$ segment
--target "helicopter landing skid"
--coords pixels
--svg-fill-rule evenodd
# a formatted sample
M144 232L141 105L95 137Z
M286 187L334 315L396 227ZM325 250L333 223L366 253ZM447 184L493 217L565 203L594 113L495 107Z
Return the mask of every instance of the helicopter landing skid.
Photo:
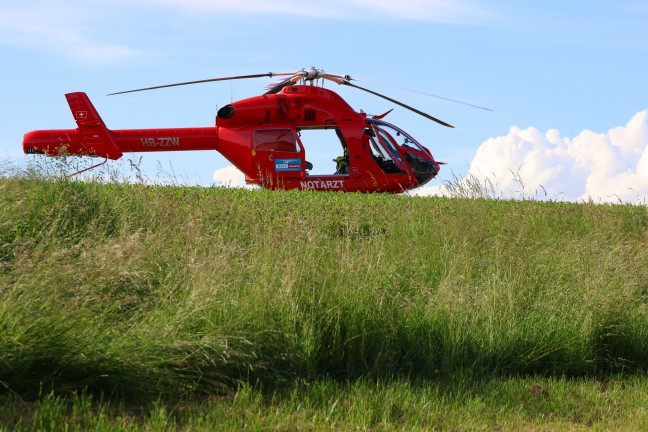
M68 178L69 178L73 177L77 175L93 169L98 167L106 163L108 159L109 158L105 158L102 162L99 163L84 169L68 175L65 176Z

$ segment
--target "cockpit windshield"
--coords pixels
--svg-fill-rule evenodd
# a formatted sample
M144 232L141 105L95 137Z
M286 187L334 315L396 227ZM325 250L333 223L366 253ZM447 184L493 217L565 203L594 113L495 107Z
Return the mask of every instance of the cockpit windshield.
M390 136L396 143L398 145L402 147L407 148L425 153L429 153L412 137L401 129L389 123L382 121L383 120L368 119L367 122L373 125L381 136ZM393 140L387 140L391 142Z

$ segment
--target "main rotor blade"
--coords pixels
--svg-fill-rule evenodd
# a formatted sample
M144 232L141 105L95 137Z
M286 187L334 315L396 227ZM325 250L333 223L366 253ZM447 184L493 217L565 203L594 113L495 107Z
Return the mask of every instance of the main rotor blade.
M356 79L348 75L343 75L328 73L324 72L320 77L334 82L338 84L342 84L342 82L346 80L347 81L355 80Z
M177 83L150 87L117 92L108 94L108 96L150 90L179 86L195 84L230 80L245 79L267 77L293 75L295 74L294 72L284 73L277 73L269 72L262 74L247 75L237 76L216 78L201 80Z
M455 127L451 125L430 115L410 106L396 100L381 94L357 85L353 84L346 80L344 80L341 84L356 88L382 98L398 105L416 113L422 116L440 124L447 127L453 128Z
M468 106L492 112L494 110L489 108L476 105L466 102L442 96L433 94L418 90L399 86L397 85L383 83L367 80L361 79L357 79L353 78L353 80L357 81L370 83L394 88L406 91L417 93L436 98Z

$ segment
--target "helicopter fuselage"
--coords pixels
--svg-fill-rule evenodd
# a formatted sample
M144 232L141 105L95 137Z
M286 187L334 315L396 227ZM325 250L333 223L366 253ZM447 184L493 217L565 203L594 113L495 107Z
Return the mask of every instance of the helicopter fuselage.
M216 150L246 175L246 182L272 189L299 189L398 193L423 185L436 176L440 168L430 152L405 132L395 126L352 109L337 93L327 89L310 85L290 85L275 94L266 94L234 102L219 109L214 127L113 130L107 128L84 92L65 95L78 125L78 129L32 131L26 134L23 141L23 151L28 154L41 153L53 156L62 155L84 155L116 159L129 152ZM310 175L311 168L301 136L303 130L333 130L338 142L329 144L339 148L340 156L336 172L326 175Z

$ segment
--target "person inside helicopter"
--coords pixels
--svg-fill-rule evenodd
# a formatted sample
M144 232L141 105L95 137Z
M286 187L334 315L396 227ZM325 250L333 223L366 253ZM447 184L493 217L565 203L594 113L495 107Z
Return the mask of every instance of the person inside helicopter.
M336 163L336 170L334 174L338 175L342 175L349 174L349 158L348 149L345 145L343 148L343 155L337 157L332 161Z

